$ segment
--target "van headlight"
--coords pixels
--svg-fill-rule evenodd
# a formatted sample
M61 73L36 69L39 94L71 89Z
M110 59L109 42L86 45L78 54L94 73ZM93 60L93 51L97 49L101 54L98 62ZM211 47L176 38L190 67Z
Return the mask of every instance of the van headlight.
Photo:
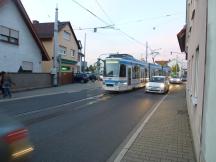
M166 86L164 84L160 84L160 88L164 88Z
M146 83L146 87L149 87L149 83Z

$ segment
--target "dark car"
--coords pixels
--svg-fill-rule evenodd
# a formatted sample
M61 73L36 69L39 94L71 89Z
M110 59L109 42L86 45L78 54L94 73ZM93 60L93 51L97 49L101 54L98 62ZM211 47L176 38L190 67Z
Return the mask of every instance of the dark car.
M26 161L33 150L33 147L29 139L28 135L28 131L22 124L11 118L2 114L0 114L0 161L3 162L19 162Z
M89 80L93 81L97 80L97 78L96 74L92 73L90 73L89 76Z
M83 83L87 83L89 80L89 78L87 74L85 73L77 73L74 77L74 82Z
M186 82L187 80L187 76L185 75L183 75L181 79L182 81Z

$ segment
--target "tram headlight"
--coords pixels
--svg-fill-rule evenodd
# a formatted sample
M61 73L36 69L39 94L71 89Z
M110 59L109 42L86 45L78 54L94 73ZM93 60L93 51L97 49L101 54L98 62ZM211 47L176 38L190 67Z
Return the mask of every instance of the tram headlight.
M124 82L121 84L126 85L127 85L127 82Z

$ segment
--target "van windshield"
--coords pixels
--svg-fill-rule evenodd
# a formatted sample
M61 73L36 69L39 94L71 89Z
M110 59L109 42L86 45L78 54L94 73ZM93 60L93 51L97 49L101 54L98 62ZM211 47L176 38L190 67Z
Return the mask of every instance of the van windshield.
M150 80L150 82L156 82L163 83L165 79L166 78L160 77L152 77Z

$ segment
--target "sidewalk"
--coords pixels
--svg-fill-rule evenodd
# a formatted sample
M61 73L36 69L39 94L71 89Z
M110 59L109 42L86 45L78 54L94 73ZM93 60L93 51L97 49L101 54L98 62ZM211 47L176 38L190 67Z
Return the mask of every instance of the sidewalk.
M156 111L150 119L146 124L143 129L137 137L124 156L121 162L195 162L193 148L190 126L189 125L189 120L186 105L185 95L184 92L184 88L170 93L160 105Z
M45 88L32 90L20 92L16 92L12 94L12 98L10 99L2 99L2 96L0 96L0 102L6 100L10 100L22 98L28 98L40 96L53 95L53 94L68 93L79 92L83 90L90 90L99 89L101 87L101 83L98 81L93 82L89 81L89 82L84 84L78 83L74 83L66 85L64 85L56 87Z

